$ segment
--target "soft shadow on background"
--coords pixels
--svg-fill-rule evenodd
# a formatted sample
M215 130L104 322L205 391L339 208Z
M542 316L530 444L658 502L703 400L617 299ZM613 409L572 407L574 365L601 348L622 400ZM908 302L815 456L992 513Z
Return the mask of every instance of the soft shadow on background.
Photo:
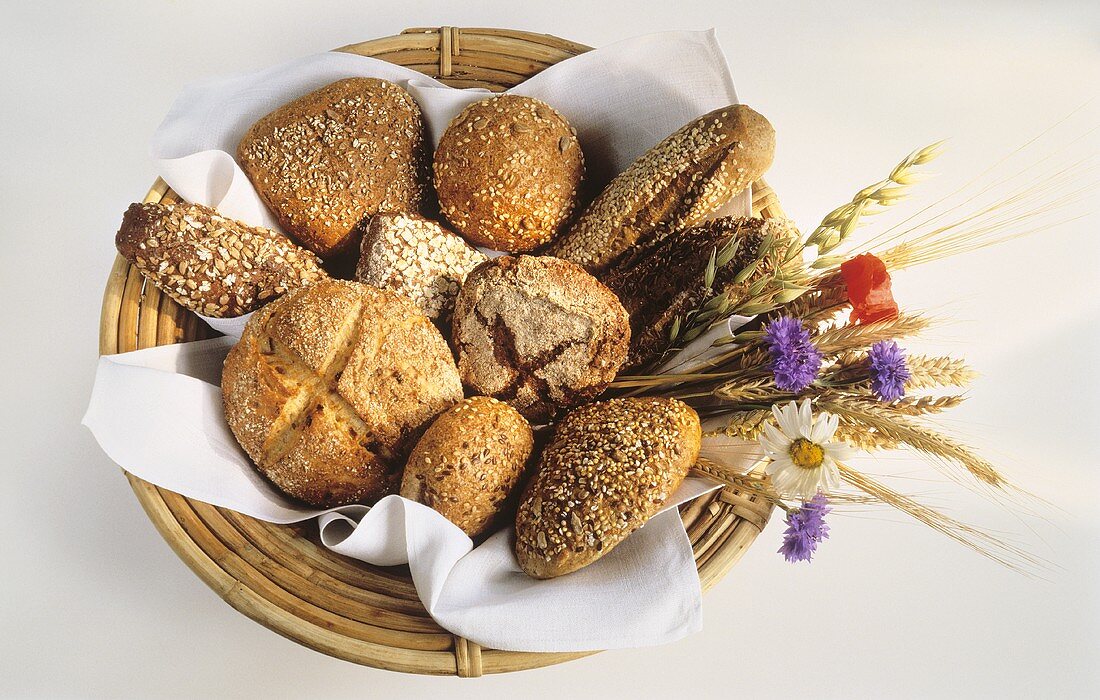
M935 331L928 342L966 354L983 375L952 422L1025 487L1053 503L1036 518L1018 519L966 492L934 481L935 472L919 462L887 454L863 465L870 471L900 475L956 515L1020 537L1055 566L1041 580L1012 573L890 513L834 518L830 538L812 565L789 566L776 553L781 527L774 522L734 571L705 598L705 632L665 648L618 651L524 674L470 681L410 677L355 667L298 647L237 614L194 577L159 538L124 481L79 424L94 370L100 294L114 255L112 238L127 204L142 197L154 179L146 142L182 84L216 74L252 70L293 57L422 25L501 26L551 33L594 46L666 28L718 28L741 98L770 118L778 130L778 156L769 178L792 218L807 228L916 147L950 136L950 152L933 167L942 176L917 194L944 192L1085 103L1051 148L1100 124L1100 6L1093 2L845 3L543 3L208 2L5 3L0 10L0 161L0 284L6 400L2 401L4 569L0 581L0 695L27 697L425 697L767 697L1094 697L1100 694L1100 522L1097 435L1100 221L1097 211L1054 232L898 275L895 294L905 305L948 314L957 320ZM1100 140L1094 132L1077 142L1066 160L1100 155Z

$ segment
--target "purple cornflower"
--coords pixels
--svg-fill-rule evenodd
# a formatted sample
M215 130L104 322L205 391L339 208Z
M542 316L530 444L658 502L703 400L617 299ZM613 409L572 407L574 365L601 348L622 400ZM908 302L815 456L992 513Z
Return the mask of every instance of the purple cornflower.
M787 562L810 561L820 541L828 538L829 528L823 517L831 511L823 494L819 492L809 502L803 502L801 507L788 512L786 519L787 528L784 533L783 543L778 552L783 554Z
M810 340L809 332L803 328L802 322L796 318L785 316L770 322L766 328L765 337L772 359L771 367L777 387L784 391L799 393L810 385L817 376L821 366L822 355L813 345Z
M905 382L911 377L907 367L904 352L895 341L879 341L872 346L869 354L872 389L877 397L882 401L888 402L897 400L905 396Z

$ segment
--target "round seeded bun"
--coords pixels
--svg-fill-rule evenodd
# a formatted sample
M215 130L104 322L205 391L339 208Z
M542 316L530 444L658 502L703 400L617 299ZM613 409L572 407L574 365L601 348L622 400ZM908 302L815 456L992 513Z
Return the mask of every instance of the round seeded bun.
M462 381L475 393L493 396L512 405L531 421L546 421L563 408L593 400L607 388L626 358L630 338L629 317L616 295L578 266L558 258L520 255L499 257L479 265L468 276L456 299L451 333Z
M527 252L550 241L567 223L577 203L578 189L584 174L583 155L574 130L560 113L541 101L516 95L500 95L469 105L450 124L440 140L434 156L434 180L442 213L457 231L473 243L497 250L512 252Z
M576 408L557 424L554 436L541 454L537 472L525 490L516 515L516 552L521 568L532 577L543 579L568 574L589 564L609 552L660 510L684 479L698 457L702 430L697 412L678 400L660 397L614 399Z
M431 507L473 537L483 534L491 527L520 481L533 448L533 434L529 424L515 409L493 398L479 396L469 398L449 409L436 418L412 450L404 471L400 495Z
M462 399L462 388L451 353L439 331L412 303L383 290L354 282L327 280L293 292L260 309L248 322L241 340L228 354L223 368L222 385L225 414L231 430L260 472L286 494L312 505L323 507L375 500L397 489L402 459L422 429L434 416Z

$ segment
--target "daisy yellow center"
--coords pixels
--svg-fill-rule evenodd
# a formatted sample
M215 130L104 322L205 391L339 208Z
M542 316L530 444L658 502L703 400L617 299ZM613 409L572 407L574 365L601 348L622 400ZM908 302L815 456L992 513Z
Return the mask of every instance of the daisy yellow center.
M822 466L824 458L824 451L822 447L804 438L798 438L791 445L789 449L789 455L793 463L799 467L806 469L816 469Z

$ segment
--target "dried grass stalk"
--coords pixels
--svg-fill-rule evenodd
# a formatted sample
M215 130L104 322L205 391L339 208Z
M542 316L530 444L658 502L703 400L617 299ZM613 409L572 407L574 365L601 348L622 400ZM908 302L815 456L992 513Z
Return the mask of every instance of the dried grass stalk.
M924 505L874 480L862 473L841 463L839 467L842 479L850 485L877 500L904 512L923 524L936 530L976 552L1012 569L1020 571L1026 567L1042 567L1042 562L1026 552L1001 540L982 530L958 521Z

